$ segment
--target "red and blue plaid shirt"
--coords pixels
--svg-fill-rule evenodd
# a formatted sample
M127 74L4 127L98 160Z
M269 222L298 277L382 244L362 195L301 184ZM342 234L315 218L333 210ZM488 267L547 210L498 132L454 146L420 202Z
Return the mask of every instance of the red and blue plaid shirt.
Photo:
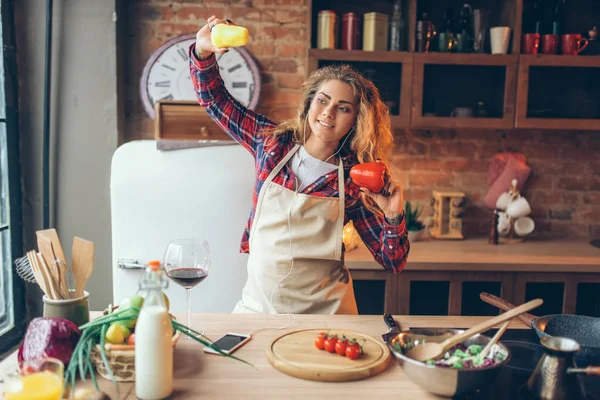
M275 123L264 116L246 108L228 93L220 75L214 54L204 60L199 60L194 53L195 43L189 48L190 64L190 72L200 104L223 130L251 153L255 160L257 178L253 194L253 207L243 234L240 252L249 253L249 237L258 196L262 186L270 173L294 146L291 133L278 136L260 135L261 131L275 127ZM384 217L373 213L366 208L360 199L360 189L350 178L349 172L352 166L358 163L355 156L342 157L345 177L345 190L346 194L344 224L351 219L357 232L378 263L386 269L395 273L400 272L406 264L410 246L404 219L396 226L388 224ZM323 176L300 192L314 196L338 197L338 174L336 170ZM294 191L295 178L290 166L286 164L274 178L273 182Z

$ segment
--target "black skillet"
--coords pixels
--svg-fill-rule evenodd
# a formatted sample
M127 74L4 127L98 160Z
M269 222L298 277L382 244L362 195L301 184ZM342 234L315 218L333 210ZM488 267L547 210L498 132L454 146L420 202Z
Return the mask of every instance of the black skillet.
M596 318L582 315L564 314L556 314L539 317L529 314L522 314L518 318L528 326L534 329L540 339L544 337L566 337L576 341L581 345L581 350L577 353L576 357L592 364L600 364L600 318ZM506 311L517 307L503 299L488 293L482 292L479 297L485 302Z

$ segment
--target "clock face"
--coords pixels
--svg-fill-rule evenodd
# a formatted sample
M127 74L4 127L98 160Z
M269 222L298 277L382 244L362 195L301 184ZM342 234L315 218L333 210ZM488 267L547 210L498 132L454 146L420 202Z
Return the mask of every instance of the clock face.
M144 107L150 117L154 119L154 102L161 100L185 100L198 101L190 75L188 51L190 46L195 42L196 34L186 34L170 40L156 50L146 64L140 80L140 93ZM260 90L260 76L258 67L248 50L243 47L235 47L225 54L216 54L220 74L229 93L242 104L248 108L253 109L258 105Z

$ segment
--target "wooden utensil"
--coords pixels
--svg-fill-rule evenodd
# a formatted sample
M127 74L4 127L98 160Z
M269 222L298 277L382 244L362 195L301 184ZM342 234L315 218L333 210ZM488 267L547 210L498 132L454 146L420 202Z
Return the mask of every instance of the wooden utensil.
M94 265L94 243L74 236L72 252L72 263L71 267L75 278L75 297L78 298L83 296L87 282L93 271Z
M54 251L52 242L46 235L40 235L38 238L38 244L43 262L42 266L49 272L49 276L51 276L54 283L54 286L61 298L66 299L70 298L66 282L64 269L61 264Z
M41 230L36 232L37 237L43 236L47 238L52 242L52 246L54 249L55 254L59 260L64 264L62 265L67 265L67 264L63 249L56 230L54 229L49 229L45 230Z
M274 368L288 375L302 379L326 382L334 382L353 381L370 377L378 374L387 368L391 359L391 354L387 346L371 337L357 332L339 329L307 329L288 332L274 339L267 348L267 356L268 360ZM324 331L330 334L337 334L340 338L344 335L349 338L356 338L359 344L361 344L364 352L359 358L352 360L340 355L317 349L314 344L317 334Z
M418 361L424 362L430 359L436 359L442 356L452 347L460 343L470 337L485 331L496 325L510 320L523 313L538 307L543 304L543 300L539 299L535 299L516 308L481 323L471 328L460 334L453 336L441 343L427 342L416 346L407 352L407 356Z
M510 324L511 320L510 320L506 322L502 326L482 351L479 356L483 359L485 359L485 358L491 349L493 345L497 342L506 330Z
M35 278L37 284L47 297L52 298L52 295L43 275L41 271L37 266L37 252L32 250L32 251L27 252L26 256L32 272Z
M47 290L46 293L47 297L51 299L59 299L61 298L57 291L56 286L52 277L46 266L41 253L33 251L31 255L32 268L40 275L42 281Z

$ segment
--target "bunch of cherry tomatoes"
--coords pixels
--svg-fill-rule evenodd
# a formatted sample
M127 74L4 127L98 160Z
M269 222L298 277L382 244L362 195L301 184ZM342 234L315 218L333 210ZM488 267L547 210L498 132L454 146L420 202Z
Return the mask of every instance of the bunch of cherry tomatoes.
M336 335L331 335L324 332L320 332L315 339L315 346L320 350L325 350L331 353L336 353L339 355L344 356L352 360L357 359L363 352L362 347L357 343L356 339L349 339L344 336L340 338Z

